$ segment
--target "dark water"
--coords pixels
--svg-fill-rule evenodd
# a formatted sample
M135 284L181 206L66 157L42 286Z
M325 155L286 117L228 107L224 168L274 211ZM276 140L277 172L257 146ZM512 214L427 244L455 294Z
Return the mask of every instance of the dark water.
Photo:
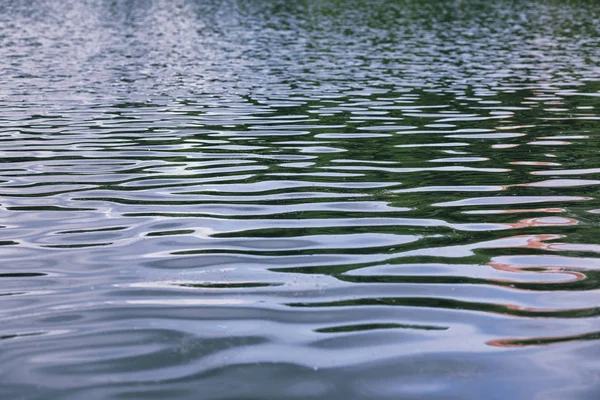
M0 399L592 399L600 397L600 242L598 186L600 182L600 8L595 1L340 1L330 0L82 1L1 1L0 9Z

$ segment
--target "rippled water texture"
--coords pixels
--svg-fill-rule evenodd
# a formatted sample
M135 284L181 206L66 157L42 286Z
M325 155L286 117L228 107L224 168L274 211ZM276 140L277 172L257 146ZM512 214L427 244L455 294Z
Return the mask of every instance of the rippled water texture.
M591 399L600 397L600 204L597 193L600 182L600 8L595 1L360 1L312 0L98 1L2 0L0 12L0 399L366 399Z

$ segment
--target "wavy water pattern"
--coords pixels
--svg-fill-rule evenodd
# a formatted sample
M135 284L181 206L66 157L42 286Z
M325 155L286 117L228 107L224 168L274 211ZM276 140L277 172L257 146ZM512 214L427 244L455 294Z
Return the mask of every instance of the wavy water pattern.
M589 399L598 397L600 318L600 200L600 115L600 8L588 1L485 1L335 0L85 1L7 0L0 3L0 219L0 346L0 397L8 399L536 399Z

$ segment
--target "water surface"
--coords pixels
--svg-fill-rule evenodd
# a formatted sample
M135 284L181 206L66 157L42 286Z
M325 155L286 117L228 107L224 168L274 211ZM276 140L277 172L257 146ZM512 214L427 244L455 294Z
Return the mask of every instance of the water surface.
M0 396L18 399L590 399L599 396L600 201L600 127L600 11L594 1L278 1L274 0L150 1L20 1L0 0L0 119Z

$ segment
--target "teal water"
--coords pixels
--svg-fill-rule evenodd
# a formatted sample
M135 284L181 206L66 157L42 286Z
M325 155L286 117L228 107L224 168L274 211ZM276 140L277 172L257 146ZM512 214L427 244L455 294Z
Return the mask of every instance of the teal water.
M594 1L363 1L309 0L103 1L3 0L0 6L0 399L591 399L599 397L600 280L600 150L600 9Z

